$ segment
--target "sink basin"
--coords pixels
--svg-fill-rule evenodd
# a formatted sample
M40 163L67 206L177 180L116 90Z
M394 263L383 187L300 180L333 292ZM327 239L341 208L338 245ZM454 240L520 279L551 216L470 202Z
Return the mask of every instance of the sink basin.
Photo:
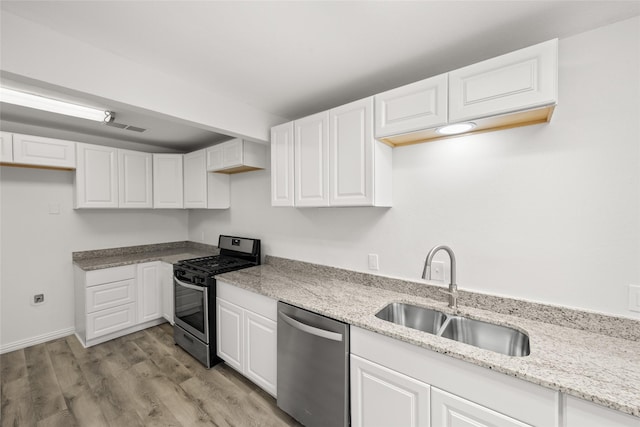
M515 329L465 317L448 315L436 310L398 302L387 305L374 315L380 319L411 328L488 350L511 356L526 356L530 355L529 336Z
M448 322L440 333L440 336L478 347L511 356L526 356L530 354L529 337L525 334L512 328L493 324L477 320L457 316L450 318Z
M391 303L378 312L375 316L383 320L404 326L433 334L436 334L444 323L447 317L444 313L431 309L403 303Z

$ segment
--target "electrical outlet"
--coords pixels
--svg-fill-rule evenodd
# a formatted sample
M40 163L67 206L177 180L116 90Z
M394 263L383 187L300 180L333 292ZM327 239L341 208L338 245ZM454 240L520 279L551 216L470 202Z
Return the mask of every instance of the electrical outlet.
M628 306L629 310L633 311L640 312L640 285L629 285L629 299Z
M369 254L368 257L368 265L370 270L379 270L379 266L378 255L376 254Z
M44 294L37 294L33 296L33 305L44 303Z
M431 265L431 280L435 281L439 281L443 282L445 280L444 275L444 262L440 261L433 261Z

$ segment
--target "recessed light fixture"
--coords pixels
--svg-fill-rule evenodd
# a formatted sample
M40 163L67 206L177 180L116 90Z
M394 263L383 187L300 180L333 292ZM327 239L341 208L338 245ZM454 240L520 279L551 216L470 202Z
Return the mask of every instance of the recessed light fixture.
M100 109L83 106L16 90L0 87L0 102L27 107L85 119L101 122L107 122L112 121L114 117L114 113Z
M467 122L463 123L460 123L444 126L437 129L436 130L437 133L445 135L450 135L463 133L475 128L476 124L472 122Z

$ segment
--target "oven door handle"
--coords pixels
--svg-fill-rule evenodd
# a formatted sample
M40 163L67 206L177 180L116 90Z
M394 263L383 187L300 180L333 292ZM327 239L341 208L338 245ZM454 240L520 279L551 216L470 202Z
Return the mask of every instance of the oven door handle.
M174 277L175 282L182 286L186 287L187 288L203 292L206 288L202 287L203 286L198 286L186 283L177 279Z
M298 321L294 319L280 311L278 313L282 320L283 320L292 327L306 333L310 334L327 339L339 342L343 340L342 334L314 327Z

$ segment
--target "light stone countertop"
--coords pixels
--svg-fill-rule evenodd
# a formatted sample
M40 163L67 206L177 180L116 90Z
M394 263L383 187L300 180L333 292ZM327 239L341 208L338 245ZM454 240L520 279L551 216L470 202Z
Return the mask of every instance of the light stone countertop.
M225 282L335 319L512 376L629 414L640 417L640 341L609 336L516 316L465 306L465 301L461 297L458 314L507 326L526 332L530 339L531 355L524 357L511 357L384 321L373 316L382 308L392 302L405 302L452 313L445 302L427 297L398 292L357 282L357 276L364 274L354 272L352 281L345 270L341 270L335 275L327 274L326 269L313 269L289 268L286 262L281 261L270 264L267 256L267 264L216 276ZM637 324L630 321L632 328Z
M186 242L176 242L161 244L147 245L90 251L74 252L72 255L73 263L83 270L88 271L134 264L156 261L161 261L173 264L181 260L196 258L219 254L218 247L184 241Z

